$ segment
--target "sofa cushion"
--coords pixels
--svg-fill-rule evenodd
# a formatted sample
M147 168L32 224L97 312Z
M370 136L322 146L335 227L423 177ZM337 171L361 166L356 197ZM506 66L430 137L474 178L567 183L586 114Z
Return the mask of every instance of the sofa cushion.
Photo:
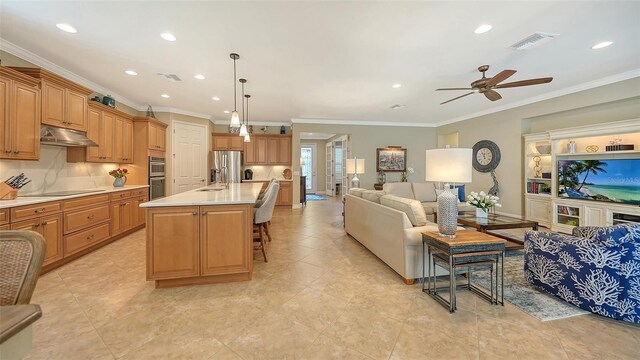
M385 193L384 191L372 190L365 190L362 194L362 198L366 200L372 201L376 203L380 203L380 197L386 194Z
M407 182L398 182L394 183L386 183L382 186L385 193L399 197L411 199L415 199L411 183Z
M363 192L367 189L361 188L350 188L349 190L349 194L354 196L361 197L363 196Z
M437 199L435 191L435 187L434 183L430 182L426 182L422 183L412 183L413 188L413 192L416 200L423 202L433 202L437 201Z
M437 202L422 202L421 205L422 205L426 215L431 215L437 212L438 205Z
M427 220L426 215L424 209L419 201L415 200L387 194L380 197L380 202L381 204L403 212L406 214L410 221L413 226L422 226L426 224Z
M465 185L463 184L461 185L456 185L453 187L458 189L458 198L460 202L466 202L466 196Z
M640 242L640 224L635 224L631 225L627 224L614 225L616 226L603 227L595 232L594 239L610 247L626 243Z

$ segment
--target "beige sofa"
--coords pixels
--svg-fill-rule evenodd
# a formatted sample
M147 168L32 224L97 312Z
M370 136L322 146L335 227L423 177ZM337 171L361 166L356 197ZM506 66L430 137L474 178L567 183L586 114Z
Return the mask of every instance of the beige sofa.
M414 183L406 182L400 182L396 183L386 183L382 186L385 193L405 198L414 199L420 201L425 211L426 215L434 215L437 211L437 198L435 185L431 182ZM458 202L458 211L475 211L475 207L466 204L466 202Z
M378 191L352 188L345 197L345 231L357 240L398 273L406 284L412 284L417 279L422 278L423 267L422 244L421 231L437 231L437 224L428 221L422 204L417 200L404 198ZM437 267L437 275L443 275L448 273L446 271Z

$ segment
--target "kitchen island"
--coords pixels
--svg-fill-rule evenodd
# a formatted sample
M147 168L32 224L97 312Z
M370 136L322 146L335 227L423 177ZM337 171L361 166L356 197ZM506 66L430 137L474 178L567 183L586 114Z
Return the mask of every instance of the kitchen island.
M251 280L253 260L253 208L261 188L260 183L230 183L228 189L218 186L208 186L144 203L139 206L147 209L147 242L146 246L147 272L147 280L153 280L157 288Z

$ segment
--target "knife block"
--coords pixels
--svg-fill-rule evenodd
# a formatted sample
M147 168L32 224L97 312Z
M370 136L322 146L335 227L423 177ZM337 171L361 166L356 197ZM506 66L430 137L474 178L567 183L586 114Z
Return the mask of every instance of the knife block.
M0 183L0 200L13 200L17 198L18 190L13 188L5 183Z

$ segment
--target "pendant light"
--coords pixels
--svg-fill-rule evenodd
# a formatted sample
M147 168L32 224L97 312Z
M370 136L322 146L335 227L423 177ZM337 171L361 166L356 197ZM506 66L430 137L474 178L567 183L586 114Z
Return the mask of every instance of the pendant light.
M245 114L244 105L245 93L244 95L245 90L244 88L247 81L246 79L240 79L239 81L242 85L241 84L242 100L242 126L241 124L239 135L241 136L245 136L248 134L247 129L247 127L245 123Z
M246 125L248 128L249 122L249 98L252 96L247 94L243 96L246 98ZM244 137L244 142L250 142L250 135L247 131L247 133Z
M236 60L238 60L240 56L239 55L235 53L231 53L230 56L233 60L234 84L234 110L231 117L230 127L235 128L241 127L240 126L240 122L239 115L237 111L237 95L236 78L237 80L236 73Z

